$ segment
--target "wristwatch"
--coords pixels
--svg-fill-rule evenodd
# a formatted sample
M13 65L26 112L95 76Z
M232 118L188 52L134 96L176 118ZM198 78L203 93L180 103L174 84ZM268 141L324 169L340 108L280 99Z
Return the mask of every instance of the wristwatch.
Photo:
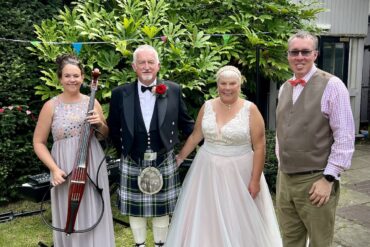
M329 182L334 182L336 180L334 176L330 175L324 175L324 178Z

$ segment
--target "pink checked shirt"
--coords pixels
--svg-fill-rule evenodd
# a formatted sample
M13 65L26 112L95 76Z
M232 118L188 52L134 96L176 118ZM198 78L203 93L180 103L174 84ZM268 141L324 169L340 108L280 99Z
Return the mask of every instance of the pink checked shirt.
M355 132L354 121L350 103L348 91L343 82L336 76L331 77L323 94L321 102L321 111L329 120L330 126L333 132L334 142L331 148L331 152L328 158L328 163L324 171L324 174L330 174L339 180L339 177L342 172L350 167L352 157L354 150ZM293 92L292 99L294 104L305 87L299 84L293 88ZM311 69L308 74L305 75L303 79L307 82L317 70L315 64ZM276 155L279 161L279 148L277 140L276 143ZM279 90L279 98L281 90L283 86Z

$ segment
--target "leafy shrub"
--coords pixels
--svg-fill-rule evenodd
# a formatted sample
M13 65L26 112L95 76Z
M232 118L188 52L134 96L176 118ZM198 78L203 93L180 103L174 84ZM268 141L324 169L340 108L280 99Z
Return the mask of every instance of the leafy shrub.
M35 122L31 116L37 116L38 111L43 103L35 93L34 86L38 84L40 75L39 66L43 63L27 50L27 41L35 40L33 25L41 22L42 19L47 18L54 14L63 2L59 0L42 1L32 0L10 0L6 1L2 1L0 7L0 29L1 37L8 40L0 40L0 127L0 153L0 202L6 202L17 197L17 187L22 183L24 176L36 173L44 167L34 154L32 144L32 136L35 126ZM32 110L32 114L27 114L29 110Z
M10 105L26 104L30 105L30 103L35 104L39 103L39 98L34 95L34 86L38 84L40 75L39 68L40 63L27 49L27 41L35 40L34 28L29 28L36 23L40 23L42 19L47 17L51 14L56 12L55 8L62 3L61 1L53 0L46 4L42 1L32 0L27 1L12 0L8 1L3 1L0 7L0 29L1 37L9 40L0 40L0 55L1 59L0 66L0 107ZM18 41L26 41L24 42L16 42Z
M16 198L17 192L17 188L24 180L24 176L28 174L40 172L40 168L38 160L33 151L32 142L32 134L31 129L34 129L36 121L34 114L29 109L27 105L18 105L0 108L0 154L0 203L5 202L12 198Z
M247 79L247 84L243 86L243 93L254 92L254 73L256 65L256 47L263 47L259 63L261 72L264 77L276 81L286 79L289 75L286 57L286 41L290 34L301 28L315 30L310 24L315 15L323 10L317 7L317 1L295 4L290 1L234 0L215 0L211 1L197 0L144 0L81 0L73 2L72 8L65 7L56 17L43 21L41 25L34 25L39 42L29 48L42 61L49 64L43 68L42 80L36 91L45 99L49 98L60 91L53 66L56 56L62 53L74 53L72 43L77 42L87 42L82 46L79 56L89 71L96 66L101 68L100 89L97 94L97 99L104 104L109 101L111 89L118 85L133 81L136 77L131 68L132 52L138 45L146 43L156 47L161 61L160 77L173 80L183 86L188 105L194 117L204 100L217 96L215 78L215 73L222 65L231 64L238 66Z
M278 161L275 154L275 131L267 130L266 131L266 156L264 172L269 188L272 193L275 193L276 189L276 180L278 168Z

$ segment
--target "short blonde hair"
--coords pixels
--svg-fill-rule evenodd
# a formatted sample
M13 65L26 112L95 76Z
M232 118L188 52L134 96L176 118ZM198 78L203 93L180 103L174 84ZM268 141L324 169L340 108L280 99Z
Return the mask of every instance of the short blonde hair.
M228 65L222 67L217 71L216 76L216 80L218 84L219 81L221 76L230 77L234 77L238 79L240 85L241 84L242 84L244 80L243 76L242 76L240 71L239 70L239 69L234 66Z

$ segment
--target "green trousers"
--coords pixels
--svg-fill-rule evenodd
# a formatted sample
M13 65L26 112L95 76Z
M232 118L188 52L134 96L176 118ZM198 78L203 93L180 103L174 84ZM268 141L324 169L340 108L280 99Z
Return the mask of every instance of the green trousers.
M335 214L338 203L340 191L339 181L335 181L333 185L331 195L328 203L320 207L313 205L309 199L309 191L313 183L323 177L321 172L312 174L298 175L291 175L285 174L279 171L277 181L277 191L276 200L277 214L283 241L283 247L306 247L307 238L309 238L309 247L328 247L332 244L334 232Z

